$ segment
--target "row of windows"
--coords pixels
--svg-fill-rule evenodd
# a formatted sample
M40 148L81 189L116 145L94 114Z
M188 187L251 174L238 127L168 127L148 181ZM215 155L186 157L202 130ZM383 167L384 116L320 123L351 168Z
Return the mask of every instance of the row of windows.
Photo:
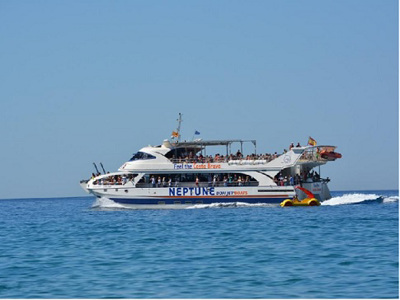
M224 180L230 182L237 182L240 177L240 181L245 182L257 182L256 179L248 175L241 173L180 173L176 174L175 173L171 174L147 174L142 178L140 179L138 183L151 183L153 177L156 182L160 180L163 182L168 182L170 178L172 182L196 182L197 180L201 182L210 182L214 181L223 182Z

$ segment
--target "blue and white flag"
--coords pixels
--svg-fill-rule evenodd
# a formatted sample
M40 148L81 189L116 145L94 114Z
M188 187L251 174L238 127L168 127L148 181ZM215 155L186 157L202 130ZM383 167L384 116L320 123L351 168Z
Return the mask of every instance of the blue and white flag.
M196 130L194 134L196 135L200 135L200 132Z

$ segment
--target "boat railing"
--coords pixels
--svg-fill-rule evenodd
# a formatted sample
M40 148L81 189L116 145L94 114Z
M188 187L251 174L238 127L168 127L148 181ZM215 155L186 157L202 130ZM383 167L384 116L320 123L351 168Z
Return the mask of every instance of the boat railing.
M334 149L336 147L330 146L316 146L306 149L300 157L299 160L299 162L324 162L328 161L326 159L321 157L320 153L323 151Z
M278 157L278 156L265 157L261 156L260 157L254 158L239 158L233 157L229 158L209 158L211 157L203 158L189 158L173 159L175 158L170 159L171 162L175 164L190 163L227 163L230 165L248 165L261 164L265 164L269 162Z
M168 183L164 184L140 183L136 184L136 188L149 188L182 187L242 187L257 186L260 184L257 182L241 182L235 181L237 182L201 182L196 185L194 182L174 182L169 185Z

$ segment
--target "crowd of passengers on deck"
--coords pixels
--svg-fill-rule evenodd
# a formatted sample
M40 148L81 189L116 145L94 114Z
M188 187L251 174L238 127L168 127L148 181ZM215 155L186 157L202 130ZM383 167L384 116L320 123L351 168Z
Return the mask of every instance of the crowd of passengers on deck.
M191 177L185 177L174 175L169 176L151 175L148 178L144 177L137 183L136 187L151 187L155 188L166 187L176 187L189 184L197 187L202 186L214 187L243 186L254 186L259 184L255 179L243 174L227 173L229 174L202 174L194 175ZM280 171L274 178L275 184L279 186L293 186L300 185L304 182L317 182L321 181L320 175L316 172L312 170L302 172L294 176L290 175L285 175ZM93 182L94 185L124 185L129 182L133 182L136 175L132 174L124 174L120 175L112 175L98 179ZM99 173L96 175L92 172L92 179L102 174ZM324 180L329 180L329 178Z
M202 154L194 155L193 152L189 152L187 155L183 155L177 158L174 154L172 157L172 162L183 163L211 163L226 162L236 160L264 160L268 162L280 156L276 152L273 154L253 154L244 156L238 149L237 154L223 155L217 154L213 156L211 155L207 155L203 156Z
M276 152L273 153L257 154L254 153L249 155L243 155L239 149L236 154L222 155L218 153L213 156L211 155L195 154L191 151L178 156L172 155L172 162L185 163L213 163L233 161L240 160L246 160L250 161L259 160L264 160L265 162L269 162L277 158L281 155ZM300 142L295 146L293 142L289 145L289 152L293 147L301 147ZM284 149L282 153L287 153L288 150Z
M180 178L177 176L173 177L175 178L162 176L157 176L152 175L150 178L150 186L155 188L156 187L177 187L183 185L191 184L197 187L201 186L203 187L207 186L210 187L225 186L223 187L234 186L243 186L258 185L258 182L248 176L244 176L243 174L207 174L200 174L192 178Z
M303 171L299 174L294 175L296 176L290 176L292 175L284 176L280 171L274 178L274 182L279 186L293 186L302 185L302 183L307 182L318 182L322 180L327 181L329 181L329 177L326 179L321 179L320 175L315 171L311 170L307 171Z
M94 181L93 184L96 185L124 185L128 182L133 180L134 179L136 175L130 174L124 174L122 175L111 175L107 177L104 177ZM96 174L92 173L92 177L90 178L94 179L98 176L102 175L99 173Z

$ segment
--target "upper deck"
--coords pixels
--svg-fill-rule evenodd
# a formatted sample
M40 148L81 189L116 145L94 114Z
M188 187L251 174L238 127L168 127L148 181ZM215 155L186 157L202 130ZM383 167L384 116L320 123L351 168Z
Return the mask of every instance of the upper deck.
M162 145L145 147L133 156L130 161L124 164L119 171L134 170L173 170L182 171L182 169L216 169L227 170L235 168L256 170L267 169L281 169L299 164L306 165L311 168L324 164L329 160L319 155L323 151L333 152L336 146L315 146L293 147L288 151L286 150L282 154L274 153L257 153L257 144L256 140L211 140L207 141L199 140L171 143L166 139ZM243 154L243 146L250 143L254 148L251 154ZM234 154L232 151L232 144L237 144L239 149ZM217 146L221 147L217 150L209 148Z

